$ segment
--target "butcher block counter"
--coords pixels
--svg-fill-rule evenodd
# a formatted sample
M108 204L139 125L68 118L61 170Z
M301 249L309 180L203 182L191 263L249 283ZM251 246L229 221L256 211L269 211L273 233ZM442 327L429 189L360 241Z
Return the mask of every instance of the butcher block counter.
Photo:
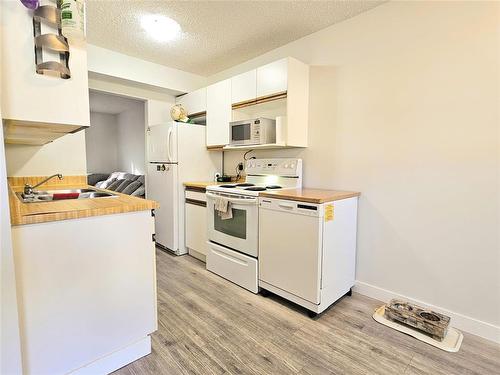
M127 195L115 192L108 191L116 195L116 197L107 197L83 199L70 199L32 203L23 203L15 193L22 192L25 184L34 185L44 177L9 177L9 199L11 218L11 224L14 226L18 225L31 224L96 216L122 213L147 210L158 208L157 202ZM99 191L106 191L102 189L98 189L93 186L87 185L86 176L65 176L61 181L54 179L36 189L41 190L74 189L90 188Z
M312 203L318 204L340 200L360 196L360 192L346 191L331 190L315 189L304 188L300 189L288 189L260 192L259 197L265 197L288 200Z
M202 182L184 182L183 184L186 188L197 189L201 189L201 190L205 189L209 186L215 185L234 184L242 182L244 182L244 180L237 180L239 181L223 182L218 182L214 181L206 182L208 181Z
M183 183L186 188L201 189L207 189L205 188L212 185L216 185L221 184L223 183L218 183L214 181L209 181L211 182L185 182Z

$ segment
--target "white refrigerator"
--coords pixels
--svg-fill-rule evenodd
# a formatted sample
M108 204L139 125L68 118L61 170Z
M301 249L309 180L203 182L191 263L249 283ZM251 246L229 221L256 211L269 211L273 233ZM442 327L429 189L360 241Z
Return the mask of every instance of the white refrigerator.
M163 124L150 126L147 131L147 160L146 197L159 203L160 207L155 212L155 238L158 245L178 255L186 254L187 250L185 246L184 191L183 183L191 181L213 181L216 173L221 171L222 165L222 153L218 151L208 151L206 147L206 127L202 125L187 124L178 122L170 122Z

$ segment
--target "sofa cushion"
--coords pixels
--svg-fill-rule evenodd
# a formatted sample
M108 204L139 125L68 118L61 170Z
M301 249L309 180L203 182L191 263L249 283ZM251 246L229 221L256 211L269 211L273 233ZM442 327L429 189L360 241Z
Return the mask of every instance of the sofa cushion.
M134 181L139 178L140 175L137 175L125 172L114 172L107 178L115 178L118 180L129 180Z
M130 194L131 196L144 197L145 195L145 187L146 186L142 185L136 189L132 194Z
M106 187L108 188L106 189L110 190L115 191L118 186L124 181L122 180L118 180L116 179Z
M121 193L131 195L139 188L142 186L141 182L137 181L131 181L131 183L122 190Z
M116 178L111 178L113 179L108 179L104 181L101 181L95 184L95 185L97 188L108 189L110 185L116 181L117 181Z
M124 189L134 181L130 180L124 179L126 180L118 180L122 182L116 187L114 191L119 192L123 192Z
M92 173L87 176L87 182L89 185L96 186L97 183L107 180L110 174L108 173Z
M114 172L108 175L106 174L92 174L88 176L88 181L99 181L92 185L97 187L135 196L144 197L145 195L145 186L144 188L145 179L145 175L137 175L125 172ZM132 187L128 188L133 182L138 182L138 184L134 184Z

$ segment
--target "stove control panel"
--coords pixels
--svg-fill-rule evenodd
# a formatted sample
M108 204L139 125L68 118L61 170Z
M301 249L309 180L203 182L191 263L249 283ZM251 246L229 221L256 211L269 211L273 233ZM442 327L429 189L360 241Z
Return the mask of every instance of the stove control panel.
M298 177L302 176L302 159L284 158L275 158L273 159L251 159L246 161L246 168L245 168L247 175L265 175L288 176L293 176Z

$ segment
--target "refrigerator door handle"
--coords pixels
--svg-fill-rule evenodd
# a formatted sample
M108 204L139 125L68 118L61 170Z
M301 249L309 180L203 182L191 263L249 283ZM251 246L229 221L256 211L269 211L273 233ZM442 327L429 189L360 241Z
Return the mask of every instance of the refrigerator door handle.
M172 155L171 151L172 141L172 135L173 129L171 126L168 131L167 138L167 153L168 161L171 162L172 162Z

